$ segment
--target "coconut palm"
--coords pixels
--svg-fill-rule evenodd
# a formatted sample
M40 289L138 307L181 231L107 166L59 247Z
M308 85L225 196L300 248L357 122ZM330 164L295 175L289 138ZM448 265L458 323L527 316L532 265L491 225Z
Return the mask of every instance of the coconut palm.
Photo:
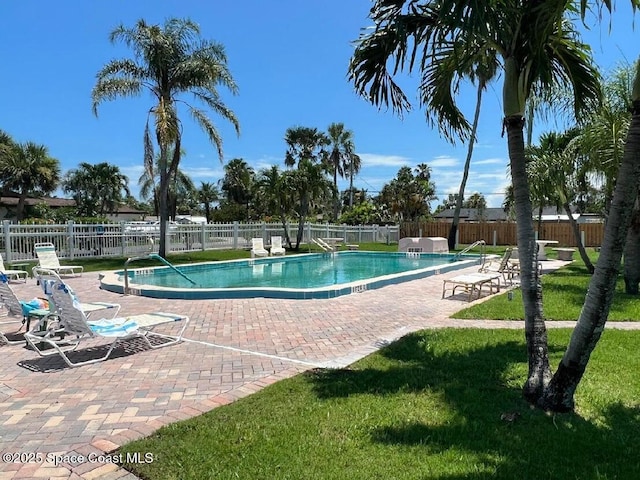
M220 195L217 187L211 183L205 182L201 182L201 185L198 191L198 199L204 206L207 223L209 223L211 219L211 204L219 200Z
M290 189L288 183L288 176L280 171L278 167L274 165L267 169L264 169L259 172L257 183L258 190L264 200L267 211L274 213L279 217L282 225L285 242L290 249L292 246L287 221L287 216L293 209L292 197L289 193Z
M63 191L67 194L71 193L76 203L76 208L81 216L102 216L108 213L116 211L119 204L124 202L125 198L130 195L127 176L121 173L119 167L105 162L94 164L83 162L75 169L69 170L65 176L63 183Z
M489 49L488 51L479 51L479 57L476 64L472 65L470 72L461 72L466 74L471 81L477 84L476 91L476 101L474 115L469 136L467 152L458 194L456 201L451 225L448 236L448 245L450 250L455 249L457 232L462 205L471 162L473 156L474 146L477 139L477 131L482 101L482 95L488 84L495 77L498 67L497 58L495 50ZM450 69L450 67L443 62L440 68ZM451 59L452 63L456 61L456 55Z
M631 120L609 213L599 258L589 284L585 302L567 348L559 365L540 402L544 406L552 406L557 410L571 410L574 406L574 393L584 373L591 354L602 334L612 302L626 238L632 218L629 214L636 202L640 180L640 60L636 65L636 71L632 89Z
M327 160L329 168L333 175L334 190L336 193L334 200L334 220L338 217L340 210L337 181L339 176L343 178L345 175L349 175L350 181L350 187L352 187L353 175L360 169L359 158L355 153L355 148L353 138L353 132L345 128L344 123L333 123L328 126L327 134L330 143L329 148L329 153Z
M525 334L529 356L529 370L523 393L528 400L536 404L551 378L548 356L547 334L542 312L542 291L537 272L536 247L524 148L524 115L526 102L535 83L543 89L557 82L572 87L576 113L589 109L599 97L599 77L591 61L588 47L580 42L572 23L565 17L565 10L569 5L566 0L527 1L519 0L493 0L481 2L447 0L427 2L377 0L370 12L375 26L361 35L350 65L349 75L357 91L377 106L391 106L394 111L401 114L411 106L406 96L393 77L395 72L403 70L420 70L419 96L429 120L436 123L445 136L468 136L469 124L456 105L452 88L455 78L477 63L478 54L493 49L502 61L504 131L507 135L518 231L518 245L521 260L521 284L525 314ZM457 58L448 70L439 66L453 57Z
M294 127L287 129L285 135L285 141L287 145L287 150L285 154L285 165L290 168L296 166L296 169L285 172L284 186L296 197L294 210L298 217L298 229L294 249L298 249L303 237L305 222L314 201L325 196L328 192L332 191L332 187L325 176L328 152L324 149L330 144L328 137L317 129L308 127Z
M240 158L235 158L230 161L224 167L225 174L221 182L221 189L224 193L228 201L244 206L246 213L246 220L250 221L250 204L252 200L255 177L255 173L252 167L249 166L246 161Z
M3 146L0 152L0 176L4 189L16 191L18 195L18 202L16 210L16 217L19 222L24 216L26 198L30 195L40 196L50 194L57 188L60 181L60 165L58 160L49 156L47 148L33 142L15 143L6 133L0 141Z
M223 157L221 135L205 111L183 100L182 94L189 93L212 111L230 122L239 135L239 124L235 114L223 103L218 90L219 85L236 94L237 87L227 66L227 59L223 46L215 42L202 40L198 26L190 20L171 18L162 25L151 25L140 19L132 29L121 25L112 31L110 38L112 43L121 42L133 50L135 57L131 59L112 60L98 72L96 84L92 90L93 110L97 116L98 105L105 101L123 97L139 96L145 89L151 93L156 103L149 110L144 132L144 157L146 165L154 160L154 148L149 121L153 118L156 144L159 150L159 186L160 240L159 255L166 256L166 224L169 217L168 199L171 181L181 160L182 125L179 118L179 106L184 106L215 147L221 162Z
M538 201L564 209L568 217L580 255L589 273L594 273L594 268L583 244L578 225L573 216L570 206L576 195L578 178L578 173L581 168L579 163L581 158L577 153L572 142L580 132L575 128L561 133L551 132L544 133L540 137L538 145L527 147L526 151L529 159L527 170L531 179L532 193L537 196Z

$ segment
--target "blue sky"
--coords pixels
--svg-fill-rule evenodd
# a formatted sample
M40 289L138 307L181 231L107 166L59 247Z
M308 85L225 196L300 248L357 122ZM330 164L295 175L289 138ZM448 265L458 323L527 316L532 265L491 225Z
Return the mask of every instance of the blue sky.
M240 89L237 97L224 90L220 91L227 105L237 114L242 128L238 138L229 124L212 115L224 139L224 162L241 157L256 169L282 164L286 147L283 139L287 127L308 126L325 130L331 122L342 122L354 132L356 149L364 164L355 181L355 186L374 194L405 165L412 166L425 162L431 167L439 199L457 191L467 147L461 143L450 145L425 123L424 114L417 108L400 120L390 111L379 111L356 95L346 78L348 62L361 28L370 24L367 18L370 0L216 0L145 0L75 1L5 0L0 5L0 48L3 66L0 76L0 127L21 142L30 140L48 146L50 155L60 160L64 172L81 162L117 164L130 179L133 193L138 194L137 182L142 170L142 134L151 99L146 93L136 99L122 99L102 104L97 119L91 111L91 93L97 71L111 59L131 57L125 46L111 44L107 37L117 24L132 26L140 17L151 23L162 23L168 17L188 17L200 25L202 37L224 43L231 71ZM492 206L500 206L507 181L507 140L501 137L501 79L486 91L467 193L481 192ZM606 70L625 60L632 63L640 53L627 0L621 0L613 17L613 28L609 34L607 15L601 28L592 21L584 39L592 46L597 63ZM201 181L216 182L223 176L223 166L203 133L185 117L183 170L199 185ZM469 118L473 114L475 91L468 87L459 103ZM415 77L404 80L410 100L415 100Z

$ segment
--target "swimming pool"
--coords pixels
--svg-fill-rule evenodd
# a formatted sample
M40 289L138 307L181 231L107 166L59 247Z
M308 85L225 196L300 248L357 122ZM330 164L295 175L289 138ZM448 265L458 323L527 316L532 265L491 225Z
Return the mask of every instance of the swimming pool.
M445 272L479 263L480 256L466 255L461 258L453 254L430 254L375 252L339 252L334 254L307 254L244 260L202 263L179 266L179 274L167 266L128 270L129 293L156 298L187 299L244 298L257 297L306 299L311 298L330 298L381 287ZM101 288L118 293L124 293L124 270L105 274L101 278Z

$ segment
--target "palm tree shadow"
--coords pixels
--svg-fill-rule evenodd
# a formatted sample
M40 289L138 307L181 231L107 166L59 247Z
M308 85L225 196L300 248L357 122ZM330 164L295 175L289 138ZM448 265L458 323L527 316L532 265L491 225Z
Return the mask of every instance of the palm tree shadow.
M453 413L446 423L435 414L433 422L397 422L377 425L371 429L370 442L395 447L403 445L424 450L425 455L436 455L445 458L473 458L476 466L468 470L452 464L451 472L438 478L458 479L567 478L597 479L604 478L637 478L640 466L634 443L640 433L640 407L615 404L604 410L596 423L577 414L552 415L530 408L522 398L519 382L507 381L514 364L520 364L524 376L526 369L523 344L519 342L488 343L477 347L441 352L433 344L439 340L436 332L424 331L409 335L379 351L383 358L377 361L378 368L368 367L366 359L362 369L316 370L307 374L317 396L326 399L347 397L360 394L389 395L411 392L439 395ZM563 346L550 343L550 353L564 350ZM429 416L429 412L421 412L421 416ZM568 450L562 446L572 445ZM531 472L528 477L523 472Z

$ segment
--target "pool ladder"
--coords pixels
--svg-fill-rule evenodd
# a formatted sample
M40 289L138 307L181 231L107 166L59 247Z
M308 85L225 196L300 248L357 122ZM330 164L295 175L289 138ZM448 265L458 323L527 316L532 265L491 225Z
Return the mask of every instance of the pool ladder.
M335 249L323 240L319 238L314 238L313 237L312 242L319 246L323 251L328 252L333 252L334 250Z
M460 260L461 256L468 252L476 247L480 246L481 258L481 263L484 264L486 253L485 248L487 243L483 240L478 240L456 254L455 254L454 258L456 261Z
M129 286L128 264L133 261L140 260L155 259L160 261L176 272L191 283L192 285L196 285L196 282L190 278L165 259L158 254L154 253L151 253L143 256L131 257L126 260L124 264L124 294L127 295L132 292Z

